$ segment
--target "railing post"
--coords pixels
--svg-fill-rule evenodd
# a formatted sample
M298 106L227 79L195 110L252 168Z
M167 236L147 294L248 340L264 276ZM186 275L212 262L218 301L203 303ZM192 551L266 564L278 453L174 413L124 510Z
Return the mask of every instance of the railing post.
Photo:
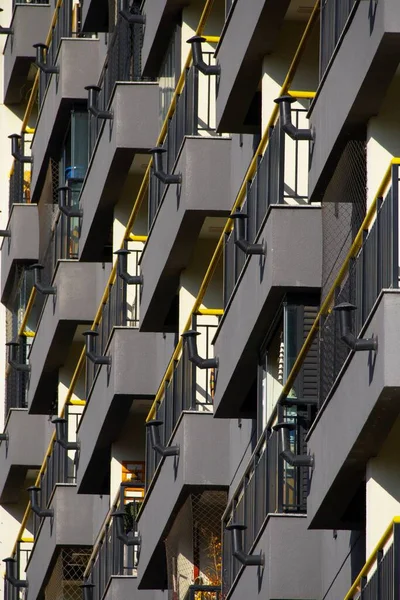
M377 198L376 221L376 254L375 258L376 264L376 297L378 296L380 291L382 288L382 268L383 246L384 236L382 236L382 219L381 210L383 201L382 197Z
M399 165L392 165L392 219L391 223L393 224L392 231L393 238L392 241L392 285L395 290L399 287L399 233L398 229L399 217Z
M360 328L365 321L367 309L366 305L367 301L367 287L369 279L368 274L368 267L367 254L365 248L365 244L368 234L368 230L363 230L362 245L362 274L361 295L360 302L356 302L359 312L359 316ZM357 327L353 330L357 338L359 332L359 328ZM356 322L358 317L355 317Z
M393 600L398 600L400 597L400 523L394 523L393 526Z

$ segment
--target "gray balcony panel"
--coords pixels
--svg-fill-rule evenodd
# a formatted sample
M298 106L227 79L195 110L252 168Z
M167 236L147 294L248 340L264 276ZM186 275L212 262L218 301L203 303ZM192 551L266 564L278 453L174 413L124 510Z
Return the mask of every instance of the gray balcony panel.
M400 308L400 293L385 291L377 302L375 310L361 337L377 336L379 347L375 357L368 352L357 352L351 357L331 397L322 408L309 435L308 449L316 458L308 499L308 513L311 527L329 529L350 528L354 525L349 507L353 498L364 479L366 466L369 459L377 455L400 412L400 378L398 364L400 341L397 328L392 325L397 322Z
M87 32L108 32L108 25L109 21L108 14L108 0L83 0L82 4L81 15L82 31Z
M50 438L50 433L48 425L48 418L43 415L29 415L26 409L11 409L5 426L5 430L9 437L8 441L1 442L0 447L0 500L2 504L18 502L28 469L39 468L42 463L44 454Z
M144 29L144 34L142 52L142 69L145 76L153 77L158 76L161 65L167 49L173 31L175 26L178 22L181 9L189 4L188 0L145 0L143 5L142 12L146 17L146 23Z
M194 413L184 412L172 438L171 445L179 445L180 452L178 457L167 457L162 460L160 469L147 493L142 511L139 517L138 527L143 535L138 571L139 589L163 589L165 580L165 558L164 539L173 523L177 511L192 491L227 488L229 484L229 425L226 421L213 419L213 414L198 412Z
M128 576L114 576L110 578L108 587L104 596L104 600L121 600L121 598L133 598L136 600L165 600L166 596L163 592L155 590L138 590L138 582L137 578Z
M230 597L234 600L246 598L262 598L266 600L275 600L319 598L321 574L320 569L320 554L319 533L307 531L305 516L270 514L263 531L252 553L256 555L263 554L265 559L265 567L261 569L253 566L244 568L241 573Z
M75 261L59 261L52 285L56 286L56 295L47 298L30 353L29 360L31 367L28 394L28 404L29 412L33 414L49 414L52 400L52 389L58 382L58 374L57 369L62 366L67 356L78 324L92 323L98 307L99 298L97 292L98 282L103 280L102 265L94 263L79 263Z
M214 401L214 408L217 416L237 418L253 380L248 375L258 363L258 353L269 326L284 295L289 291L317 291L321 284L322 235L321 212L319 208L310 206L292 207L280 205L272 205L261 233L258 240L266 243L266 254L265 263L260 262L260 256L251 257L226 312L215 340L215 356L219 357L219 366Z
M112 362L109 368L103 366L96 379L78 430L78 437L80 441L80 450L78 476L78 493L107 494L107 477L110 467L111 444L117 440L125 422L132 404L137 399L152 399L156 393L161 375L156 359L158 342L162 342L160 334L141 333L131 328L114 328L106 354L111 356Z
M37 600L44 597L44 589L51 574L51 570L58 553L59 548L65 546L92 546L94 535L92 521L93 507L92 498L88 496L77 495L75 485L57 484L50 505L54 510L54 518L45 518L36 539L28 564L26 572L29 585L29 600Z
M39 254L39 227L38 208L36 204L13 204L6 229L11 231L11 238L4 238L1 249L1 302L6 305L14 280L16 265L23 263L25 265L37 262Z
M398 65L397 57L400 51L400 17L397 0L383 0L376 4L375 17L371 20L368 2L359 2L356 12L312 108L309 124L315 129L315 140L310 167L309 193L313 200L319 200L332 174L334 166L348 138L357 135L360 127L364 127L370 118L378 113Z
M37 201L40 197L41 190L46 173L50 156L58 156L61 150L69 121L71 108L76 101L87 101L87 92L85 86L97 80L100 72L100 45L98 40L77 38L75 39L62 39L56 62L60 69L60 74L52 76L41 108L32 145L33 163L31 185L31 195L33 201Z
M112 221L112 211L119 198L135 154L147 151L155 145L158 134L158 112L159 92L157 83L117 83L110 106L113 116L112 120L106 121L91 160L81 194L80 200L83 216L79 247L80 260L92 260L101 259L103 246L107 239Z
M232 206L232 199L229 185L231 168L230 157L231 140L227 138L186 137L183 144L174 172L182 174L182 186L170 185L166 193L141 259L141 268L144 280L141 299L141 331L162 331L172 302L179 286L180 274L189 264L193 250L206 217L228 216Z
M272 2L265 0L253 0L250 11L248 0L237 0L232 11L219 45L216 56L221 68L216 109L217 109L217 129L222 132L230 131L235 132L245 132L244 122L259 83L263 57L272 52L279 34L281 25L291 0L281 0L277 2Z
M35 59L35 50L32 44L46 39L50 25L52 10L49 4L39 5L21 4L15 6L11 26L13 29L13 35L9 35L7 39L4 51L4 103L9 104L20 103L23 98L27 77L31 64Z

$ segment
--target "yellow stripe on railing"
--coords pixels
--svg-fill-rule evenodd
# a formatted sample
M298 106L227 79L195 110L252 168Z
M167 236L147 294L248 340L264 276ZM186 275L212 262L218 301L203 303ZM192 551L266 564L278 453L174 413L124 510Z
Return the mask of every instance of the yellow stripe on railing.
M202 282L196 299L187 322L182 332L184 332L190 329L193 315L199 312L203 300L208 286L211 281L220 259L222 255L225 235L231 231L233 226L232 221L228 219L216 247ZM265 131L255 154L247 170L232 209L232 213L239 209L245 200L248 181L252 180L256 171L259 156L262 156L268 144L271 129L275 124L279 115L279 108L277 104L273 110ZM304 31L281 89L280 96L288 93L291 84L294 78L297 68L313 29L319 17L320 7L320 0L317 0ZM175 364L179 357L182 350L182 338L180 338L155 397L153 403L146 420L147 422L153 419L158 405L163 395L165 384L171 377ZM314 92L301 92L312 94Z
M362 569L358 575L349 591L345 596L344 600L353 600L354 595L358 592L361 581L362 578L367 577L372 567L376 561L378 552L383 549L393 534L395 524L400 524L400 516L395 516L389 525L376 545L370 556Z
M136 235L131 233L129 236L129 241L144 242L144 243L147 242L148 236L146 235Z
M384 196L390 184L393 165L400 165L400 158L393 158L390 164L360 228L351 246L335 280L325 299L322 304L308 335L300 351L284 385L279 398L278 403L287 397L291 390L295 381L297 375L303 363L319 329L321 318L328 314L331 308L334 298L336 289L340 286L348 272L351 260L356 256L361 247L363 239L364 233L371 225L376 213L378 199Z

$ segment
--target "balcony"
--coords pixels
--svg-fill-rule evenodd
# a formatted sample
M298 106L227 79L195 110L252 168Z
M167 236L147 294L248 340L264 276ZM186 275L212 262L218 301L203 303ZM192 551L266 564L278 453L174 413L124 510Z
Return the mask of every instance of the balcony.
M69 28L69 22L65 16L65 24L54 37L47 55L48 63L59 68L58 75L48 74L41 71L39 82L39 115L35 133L32 144L33 163L31 185L31 196L33 201L39 201L48 170L50 158L60 155L71 117L71 111L78 106L85 106L87 99L87 94L85 87L90 79L100 73L101 65L101 52L100 45L97 39L85 38L71 38L72 33Z
M158 384L165 370L165 363L156 357L163 355L162 348L169 356L168 350L172 345L172 339L163 340L161 335L142 333L137 330L138 322L135 311L137 290L135 286L128 286L119 277L111 288L107 302L103 307L103 312L94 351L98 356L107 356L111 358L110 366L95 365L87 360L86 385L86 394L87 402L84 414L79 426L78 435L81 444L80 449L78 476L78 488L80 493L107 493L109 485L111 450L113 442L117 441L129 417L136 414L135 419L143 419L143 412L149 409Z
M336 4L334 0L330 0L324 4L321 17L321 79L316 98L311 108L310 121L316 132L315 144L310 169L310 196L318 200L324 191L333 169L347 140L355 137L371 118L377 115L398 67L396 58L400 45L400 25L396 3L388 0L378 3L370 10L369 3L349 1L343 7ZM343 84L339 89L337 85L339 76Z
M10 26L14 33L8 36L4 50L4 104L19 104L23 100L21 92L26 83L31 66L35 59L35 52L33 48L33 44L46 38L50 25L52 10L50 3L38 0L29 3L16 0L13 4L13 14Z
M212 501L206 494L217 494L216 504L222 508L218 516L218 536L220 531L220 519L226 503L226 489L229 483L228 453L229 423L213 419L212 402L214 367L201 369L190 362L188 344L185 340L180 358L176 363L169 381L166 385L164 394L153 411L152 418L147 428L146 453L146 496L138 518L138 530L143 533L138 574L140 589L163 589L166 575L165 568L165 550L164 541L177 525L176 513L185 502L193 502L192 495L205 494L204 502ZM197 342L199 350L205 358L211 358L210 340L215 326L208 324L204 317L198 317L196 329L200 335Z
M7 435L7 440L1 442L0 449L0 500L3 504L16 503L20 501L21 489L27 488L26 479L29 469L38 470L42 462L50 437L49 429L46 417L41 415L28 415L27 410L22 408L10 408L5 425L4 431Z
M9 302L17 271L20 266L28 266L38 261L39 253L39 225L38 208L36 204L12 204L8 223L6 228L10 233L10 237L4 238L1 248L1 302L7 306Z
M49 271L51 279L44 282L55 288L55 295L45 296L37 292L36 296L39 303L39 316L34 339L29 356L30 372L28 395L28 404L29 412L35 414L51 414L51 407L58 384L58 369L64 364L79 325L89 324L93 321L109 271L103 268L101 264L91 263L81 263L71 260L58 260L54 271ZM76 341L82 341L82 336L78 334Z
M291 467L280 455L280 445L278 433L265 432L261 437L253 454L249 465L223 516L222 585L223 597L238 599L246 596L253 597L261 596L267 600L291 598L320 598L319 562L320 546L319 535L308 532L305 515L307 498L308 467ZM234 537L234 532L227 528L233 524L241 526L239 537L243 555L253 558L255 562L263 556L264 566L249 565L244 566L234 554L238 549ZM292 450L301 452L304 436L302 421L297 419L290 440ZM294 569L287 569L288 564L295 565Z

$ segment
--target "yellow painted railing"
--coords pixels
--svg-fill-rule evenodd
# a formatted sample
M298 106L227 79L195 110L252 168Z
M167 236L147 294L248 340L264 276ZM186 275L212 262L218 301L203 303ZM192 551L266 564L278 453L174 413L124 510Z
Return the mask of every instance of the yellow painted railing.
M122 249L126 240L130 240L132 233L132 229L138 214L148 186L152 159L150 159L128 221L120 247ZM167 133L168 121L174 112L177 98L182 91L185 84L185 72L190 66L192 59L192 54L190 50L171 101L171 104L158 137L156 145L162 144ZM85 364L86 356L85 348L83 348L72 376L63 407L59 415L64 416L66 405L77 403L73 397L75 387ZM110 287L115 283L117 262L115 262L112 269L99 306L92 325L90 329L95 330L100 323L103 306L107 301L110 291ZM209 15L215 0L206 0L195 35L202 35ZM33 287L18 334L23 335L35 299L36 291ZM25 511L13 550L12 555L16 552L17 544L22 538L27 524L30 512L30 501ZM51 439L36 480L35 485L39 485L41 475L45 469L47 457L51 454L53 445L55 441L55 432ZM212 36L203 36L211 43L216 43L219 38ZM57 1L55 16L58 8L61 4L62 0ZM46 41L47 45L51 39L51 34ZM52 28L57 18L53 17ZM27 123L23 123L24 128ZM140 236L132 236L135 238Z
M226 234L232 230L232 220L228 218L202 282L197 296L186 324L182 332L190 329L193 316L201 310L201 306L208 287L216 270L218 263L221 258ZM232 213L241 207L246 197L247 184L255 175L259 158L263 155L269 142L270 132L279 117L279 108L277 104L273 110L262 138L255 154L246 172L232 209ZM290 93L290 87L314 27L319 18L320 8L320 0L317 0L304 31L281 89L280 95ZM147 417L147 421L153 420L157 407L163 396L165 384L171 377L176 362L179 358L182 350L182 338L180 338L155 397L154 401ZM316 92L301 92L303 98L313 98Z
M349 591L343 600L353 600L355 594L359 593L362 581L365 578L370 574L372 567L376 564L378 553L384 550L390 540L394 535L395 526L400 524L400 516L395 516L388 526L369 557L364 566L358 575Z

